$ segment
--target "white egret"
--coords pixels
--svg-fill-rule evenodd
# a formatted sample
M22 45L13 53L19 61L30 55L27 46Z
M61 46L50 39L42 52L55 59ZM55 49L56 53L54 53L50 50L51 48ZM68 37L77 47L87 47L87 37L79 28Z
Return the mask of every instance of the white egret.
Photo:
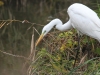
M56 28L57 29L61 31L67 31L68 29L75 28L79 33L84 34L98 40L100 43L100 20L96 13L91 9L88 7L82 4L78 3L75 3L70 6L69 7L67 11L69 16L69 21L66 23L64 25L60 19L55 19L53 20L45 26L43 27L42 32L40 36L35 45L36 47L38 44L47 33L55 26Z

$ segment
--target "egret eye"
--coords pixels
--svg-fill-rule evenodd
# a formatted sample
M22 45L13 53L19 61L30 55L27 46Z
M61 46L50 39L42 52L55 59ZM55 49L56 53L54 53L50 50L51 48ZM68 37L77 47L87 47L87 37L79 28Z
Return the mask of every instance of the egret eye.
M46 31L46 30L42 33L44 34Z

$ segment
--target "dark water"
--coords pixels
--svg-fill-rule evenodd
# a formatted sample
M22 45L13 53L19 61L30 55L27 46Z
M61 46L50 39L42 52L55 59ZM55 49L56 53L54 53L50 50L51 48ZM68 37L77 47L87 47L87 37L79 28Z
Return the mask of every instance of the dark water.
M88 0L83 0L85 1L79 0L61 0L63 1L58 0L54 2L52 2L52 0L45 1L47 0L34 1L34 0L32 1L23 2L23 4L18 4L14 5L13 2L11 5L10 3L5 5L0 6L0 20L19 20L21 21L26 20L30 22L32 22L30 23L22 23L18 21L17 22L13 22L8 25L7 26L7 22L0 30L0 50L6 52L16 55L25 56L23 57L28 57L30 52L31 37L33 32L33 28L31 27L35 27L41 34L41 30L43 26L43 25L47 24L49 21L47 20L51 20L55 18L59 18L64 22L65 22L69 19L68 18L66 11L69 5L73 4L71 3L79 2L83 3L89 6L94 9L98 7L96 6L90 6L93 5L95 4L89 3L92 1ZM19 58L15 56L15 57L12 55L8 55L10 54L0 52L0 75L25 75L27 71L27 67L24 67L24 63L27 61L24 59L19 57ZM35 30L35 41L39 35L38 35ZM0 21L0 26L2 23L2 21ZM33 26L31 23L35 23ZM29 28L31 29L28 29Z

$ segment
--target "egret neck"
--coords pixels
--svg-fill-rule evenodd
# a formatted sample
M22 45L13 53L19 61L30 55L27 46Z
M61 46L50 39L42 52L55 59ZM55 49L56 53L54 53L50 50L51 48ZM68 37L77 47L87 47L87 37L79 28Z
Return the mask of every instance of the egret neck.
M62 22L60 19L57 19L55 20L56 26L55 25L56 29L57 29L61 31L66 31L72 28L72 26L70 20L64 24Z
M72 26L70 20L66 23L64 25L60 19L55 19L53 20L45 26L43 27L42 32L39 38L36 43L36 47L38 44L49 31L55 26L55 28L61 31L66 31L72 28Z

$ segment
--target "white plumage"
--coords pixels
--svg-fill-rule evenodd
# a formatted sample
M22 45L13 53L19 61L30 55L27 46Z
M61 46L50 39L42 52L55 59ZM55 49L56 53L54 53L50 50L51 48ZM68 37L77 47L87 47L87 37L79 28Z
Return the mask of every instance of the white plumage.
M100 22L99 18L95 12L86 6L82 4L76 3L72 5L68 8L68 11L67 11L71 21L71 25L80 32L89 36L98 40L99 42L100 40Z

